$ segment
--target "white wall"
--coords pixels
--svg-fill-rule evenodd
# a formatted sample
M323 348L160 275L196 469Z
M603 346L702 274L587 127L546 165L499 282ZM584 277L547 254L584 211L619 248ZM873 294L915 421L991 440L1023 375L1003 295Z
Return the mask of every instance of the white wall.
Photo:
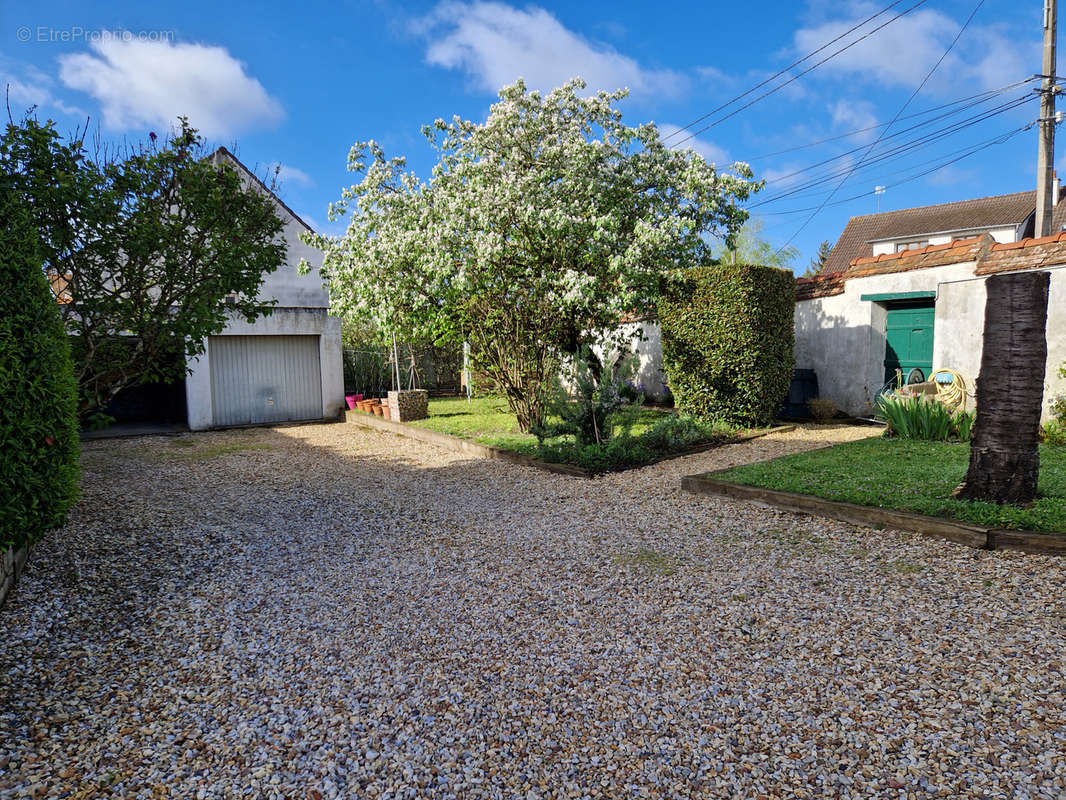
M976 407L975 380L979 373L983 344L983 328L986 296L984 278L971 277L962 280L941 282L938 287L934 315L933 368L949 367L963 375L966 381L966 410L972 410Z
M926 234L916 234L912 236L898 237L888 240L871 242L872 256L896 253L896 244L905 242L924 241L929 245L947 244L958 238L966 238L988 232L996 242L1005 243L1011 243L1017 241L1019 226L1012 225L988 229L977 229L969 231L960 231Z
M630 351L636 359L636 371L632 381L637 387L641 388L648 400L660 400L665 392L665 387L662 364L661 329L657 321L651 320L623 324L620 329L627 343ZM603 348L596 347L597 357L604 358ZM638 334L643 331L643 338Z
M321 367L323 419L335 419L343 416L343 375L340 319L329 316L325 309L277 309L270 315L250 323L240 318L231 319L221 335L319 335L319 359ZM208 429L214 424L211 396L210 346L208 341L204 354L190 362L191 371L186 380L189 427L193 430Z
M288 247L287 260L276 271L265 276L258 296L262 301L276 300L279 307L296 307L329 308L329 294L319 274L323 258L322 252L303 243L298 236L308 229L278 204L277 212L285 223L284 234ZM298 268L301 258L306 259L312 268L307 275L299 275Z
M284 224L282 233L288 248L286 262L272 273L265 275L257 298L265 301L275 300L278 307L300 307L329 308L328 293L319 274L324 254L299 240L300 235L308 231L308 227L274 195L268 191L246 167L228 152L223 150L215 156L235 168L246 189L264 194L274 203L275 211ZM300 275L298 269L301 259L305 259L311 268L307 275Z
M1048 310L1048 359L1045 377L1045 387L1043 413L1045 418L1050 417L1050 404L1058 396L1066 395L1066 380L1058 375L1059 369L1066 360L1066 268L1050 270L1051 275Z
M934 340L934 367L945 363L966 375L978 376L983 350L983 330L986 296L984 276L969 280L941 284L937 300ZM1066 394L1066 381L1057 374L1066 357L1066 268L1050 269L1047 333L1048 358L1045 369L1045 384L1042 415L1045 422L1050 416L1050 406L1055 397ZM968 408L975 408L975 397L970 394L974 388L971 384L968 388ZM948 364L949 358L961 366Z
M936 291L933 354L933 369L949 367L961 373L967 382L967 407L974 408L973 393L980 366L985 302L985 277L974 277L974 262L847 280L844 294L798 302L795 311L796 367L816 370L820 394L833 400L839 407L852 414L865 416L872 412L874 399L883 382L885 345L885 306L860 299L861 295L921 291ZM1048 357L1045 382L1044 415L1047 419L1049 404L1055 396L1066 393L1066 381L1058 377L1058 368L1066 358L1066 268L1052 269L1048 314Z

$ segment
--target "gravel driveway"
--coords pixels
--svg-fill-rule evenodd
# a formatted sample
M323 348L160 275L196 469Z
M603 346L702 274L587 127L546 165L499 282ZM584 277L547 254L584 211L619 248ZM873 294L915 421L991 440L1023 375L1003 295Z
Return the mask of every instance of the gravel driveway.
M19 587L0 615L0 797L286 798L363 797L1066 798L1066 560L972 549L680 492L680 476L864 434L847 428L800 430L591 481L462 456L352 425L319 425L89 443L84 451L84 496L68 526L39 545Z

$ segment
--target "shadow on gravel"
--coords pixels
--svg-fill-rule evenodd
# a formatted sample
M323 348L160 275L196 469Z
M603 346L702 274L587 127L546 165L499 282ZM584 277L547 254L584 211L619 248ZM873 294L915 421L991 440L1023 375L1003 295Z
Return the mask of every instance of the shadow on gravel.
M403 453L417 443L380 433L382 440L395 439L395 456L356 454L345 440L345 422L330 426L240 429L94 441L83 444L82 495L65 528L50 533L33 551L25 572L2 613L9 619L45 596L63 598L76 617L100 626L124 626L125 609L179 601L199 584L215 579L243 580L232 568L234 559L264 547L277 548L275 533L291 542L291 551L272 555L279 569L289 569L308 549L326 547L366 533L369 520L388 528L388 519L417 516L432 496L443 497L455 518L520 512L534 480L554 483L561 512L574 492L588 491L588 482L494 461L457 458L442 466L422 466ZM339 435L334 443L311 442L305 432L315 435L335 427Z

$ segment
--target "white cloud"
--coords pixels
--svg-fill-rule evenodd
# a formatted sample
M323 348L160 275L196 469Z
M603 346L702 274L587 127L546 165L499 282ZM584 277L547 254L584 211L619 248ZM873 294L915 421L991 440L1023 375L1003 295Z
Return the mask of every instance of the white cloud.
M327 217L321 217L304 213L299 213L300 218L310 226L316 233L329 236L343 236L347 230L348 220L344 218L334 221L329 221Z
M297 168L277 162L273 162L268 167L268 175L273 176L276 172L279 183L309 187L314 185L313 179L305 172Z
M635 95L678 94L687 84L687 79L675 71L646 69L630 58L605 45L594 43L567 29L549 11L533 6L520 10L502 2L444 2L417 25L417 30L429 40L426 53L427 62L440 67L463 70L472 75L480 87L494 92L522 77L530 88L550 90L577 76L584 78L591 91L627 88Z
M768 194L772 191L776 192L788 189L803 180L804 176L802 172L795 174L804 168L801 164L788 164L777 168L767 168L757 173L756 177L767 182L766 190Z
M12 115L18 118L24 112L35 106L45 111L52 109L65 114L83 117L88 115L84 110L66 103L55 95L52 89L55 80L32 66L25 66L16 70L9 67L6 63L0 62L0 87L4 94L4 100L10 104Z
M188 116L191 125L210 138L225 138L252 127L277 123L284 115L282 107L257 80L248 75L243 64L235 59L223 47L163 41L122 40L115 38L91 43L92 52L60 56L60 78L66 86L87 92L99 102L105 127L117 130L146 126L171 126L180 115Z
M681 149L691 149L700 154L706 160L716 165L724 166L732 163L726 150L712 142L695 138L685 139L692 133L691 129L683 131L680 126L669 123L658 123L657 127L661 137L669 147Z
M878 124L878 119L872 102L864 100L842 99L829 105L829 110L834 127L846 131L863 131L854 136L855 140L863 142L872 141L877 135L877 129L867 130Z
M818 169L813 175L809 170L809 164L792 162L776 167L772 167L757 171L756 177L766 180L767 184L766 193L770 194L786 190L807 182L813 177L817 177ZM838 160L828 167L832 172L842 174L851 168L855 162L856 157L852 155L841 155ZM804 191L796 196L801 197L827 191L832 187L837 185L836 178L830 183Z
M697 67L696 72L700 79L709 83L728 85L733 85L737 82L735 77L714 66L709 65Z
M947 187L952 187L965 184L972 184L980 178L977 170L957 167L953 165L948 165L934 172L926 178L926 182L932 186Z
M317 233L325 233L326 231L320 222L314 217L305 213L300 213L298 216Z
M916 88L944 52L960 29L961 23L936 10L920 9L898 19L823 65L811 75L842 74L861 77L885 87ZM971 24L952 51L941 64L929 85L931 92L952 91L963 94L996 87L1021 79L1033 71L1027 64L1035 63L1029 53L1037 51L1035 43L1011 37L1000 26ZM813 51L844 32L876 10L875 6L866 2L849 2L844 16L820 21L798 30L794 37L795 50L802 55ZM833 46L834 51L892 17L885 15Z

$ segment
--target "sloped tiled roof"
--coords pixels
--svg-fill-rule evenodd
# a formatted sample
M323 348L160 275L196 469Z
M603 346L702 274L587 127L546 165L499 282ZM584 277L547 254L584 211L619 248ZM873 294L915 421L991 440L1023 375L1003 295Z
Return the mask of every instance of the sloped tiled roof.
M989 234L948 243L888 254L855 258L844 271L819 275L812 278L800 278L795 281L795 293L797 301L842 294L847 280L852 279L971 262L975 265L974 274L978 276L1010 271L1033 270L1066 264L1066 231L1040 238L1026 238L1016 243L996 243Z
M837 273L845 270L854 259L872 255L871 241L893 238L917 237L936 232L964 231L1022 224L1035 210L1035 190L854 217L850 219L822 269L821 274ZM1056 210L1055 217L1060 223L1052 229L1058 230L1066 213L1066 204L1060 203Z

